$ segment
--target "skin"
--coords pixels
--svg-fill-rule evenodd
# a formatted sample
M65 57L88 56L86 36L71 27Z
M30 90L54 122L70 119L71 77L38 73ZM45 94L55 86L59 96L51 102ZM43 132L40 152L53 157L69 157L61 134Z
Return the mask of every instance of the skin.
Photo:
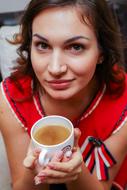
M31 59L33 68L41 86L40 88L41 102L47 115L56 114L65 116L72 120L80 115L94 97L99 87L99 84L94 73L95 73L96 66L102 56L101 52L98 46L97 40L92 26L81 22L79 15L78 9L69 7L64 8L56 8L43 11L34 19L32 27L32 33L33 35L31 49ZM75 144L72 156L69 160L61 153L55 155L47 167L43 169L37 164L36 160L38 159L39 151L32 150L29 136L16 120L8 106L0 90L0 128L3 135L7 151L13 184L13 190L19 190L38 189L48 190L48 184L53 183L66 183L68 190L86 189L95 190L95 185L97 190L109 190L113 180L116 175L127 152L127 144L126 140L127 128L127 124L116 134L107 139L105 143L116 159L118 164L109 169L110 175L110 180L103 182L98 181L95 172L92 176L85 166L78 145L78 140L80 136L80 131L75 128Z
M77 116L77 113L73 113L72 109L70 110L72 104L75 104L75 107L79 108L78 113L80 114L84 109L84 105L82 105L82 100L85 104L86 107L98 90L98 86L96 78L94 75L97 63L99 65L99 60L101 56L96 37L94 32L92 26L88 26L81 22L78 13L73 7L71 12L69 8L63 8L62 11L59 9L46 10L42 12L34 19L32 27L32 34L31 59L33 68L38 79L41 85L45 92L41 101L45 109L46 114L59 113L65 115L72 112L73 117ZM56 109L51 109L55 105ZM72 119L70 114L69 118Z

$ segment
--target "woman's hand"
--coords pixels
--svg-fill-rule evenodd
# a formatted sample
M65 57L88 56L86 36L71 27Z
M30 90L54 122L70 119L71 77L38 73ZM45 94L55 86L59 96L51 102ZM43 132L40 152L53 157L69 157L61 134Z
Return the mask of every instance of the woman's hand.
M31 169L35 169L36 165L38 162L38 160L37 162L40 152L40 150L38 149L30 150L29 148L29 150L26 157L23 162L23 165L27 168L33 170Z
M27 169L32 171L35 175L35 176L40 172L42 171L42 167L39 165L38 160L39 155L41 151L40 149L33 149L32 144L31 146L31 142L28 149L28 151L27 156L25 158L23 162L24 167ZM36 179L35 181L35 185L41 184L40 183L39 179Z
M65 157L61 151L55 155L51 161L47 166L47 167L41 170L35 178L35 182L39 184L39 182L42 183L54 184L61 183L66 183L71 181L76 180L81 172L81 166L83 161L82 156L82 155L78 146L78 141L80 136L80 132L79 129L75 129L75 138L74 149L73 147L71 158Z

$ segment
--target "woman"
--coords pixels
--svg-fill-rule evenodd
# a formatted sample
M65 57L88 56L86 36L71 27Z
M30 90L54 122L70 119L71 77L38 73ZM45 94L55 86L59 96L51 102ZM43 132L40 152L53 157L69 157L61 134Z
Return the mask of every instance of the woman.
M1 93L0 100L1 104L0 113L1 130L5 141L11 171L14 190L43 189L66 189L70 190L85 189L98 189L98 190L115 188L124 190L127 180L123 174L127 167L127 162L125 159L127 152L127 146L126 137L127 129L126 118L127 114L126 101L127 91L126 76L123 67L122 47L119 33L114 22L110 11L105 0L98 1L96 0L51 0L47 1L41 0L32 0L25 12L21 24L21 34L20 47L18 51L20 56L18 60L20 66L12 73L11 77L4 80L1 85ZM75 129L75 146L71 158L67 159L61 152L54 156L46 168L42 169L37 162L39 150L31 150L29 134L32 126L38 119L47 115L55 115L63 115L68 118L73 122ZM79 150L78 144L82 150Z

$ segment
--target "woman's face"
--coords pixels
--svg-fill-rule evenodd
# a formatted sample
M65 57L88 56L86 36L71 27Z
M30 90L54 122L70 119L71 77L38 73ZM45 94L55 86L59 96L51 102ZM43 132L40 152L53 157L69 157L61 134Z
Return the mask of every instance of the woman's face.
M79 11L75 8L66 7L62 8L53 8L46 10L42 12L33 20L32 29L32 37L31 56L31 60L34 71L42 87L49 96L55 99L68 99L74 97L82 92L85 94L86 90L89 90L89 87L94 75L96 67L99 61L100 53L98 46L96 37L92 26L86 24L82 22L79 16Z

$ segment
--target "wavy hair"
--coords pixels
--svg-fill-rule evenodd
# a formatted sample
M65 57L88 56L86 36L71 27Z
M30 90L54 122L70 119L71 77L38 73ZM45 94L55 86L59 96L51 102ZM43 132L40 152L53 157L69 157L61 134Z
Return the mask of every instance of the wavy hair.
M20 47L18 49L19 58L18 59L19 66L16 68L16 72L13 72L11 76L14 80L22 76L27 75L32 76L34 84L34 90L36 90L38 85L38 81L33 70L31 63L30 50L31 52L32 30L32 26L33 20L38 14L46 9L57 7L61 8L67 6L76 7L80 8L80 12L81 16L83 22L86 22L84 18L86 17L92 25L94 29L97 38L98 44L102 51L103 55L103 60L102 64L98 64L96 70L96 75L101 83L105 82L111 94L119 94L123 91L125 84L125 74L123 66L124 64L123 52L123 48L120 31L117 23L113 16L111 11L106 1L104 0L31 0L25 11L23 16L21 20L21 24L20 39L15 37L15 43L20 43Z

